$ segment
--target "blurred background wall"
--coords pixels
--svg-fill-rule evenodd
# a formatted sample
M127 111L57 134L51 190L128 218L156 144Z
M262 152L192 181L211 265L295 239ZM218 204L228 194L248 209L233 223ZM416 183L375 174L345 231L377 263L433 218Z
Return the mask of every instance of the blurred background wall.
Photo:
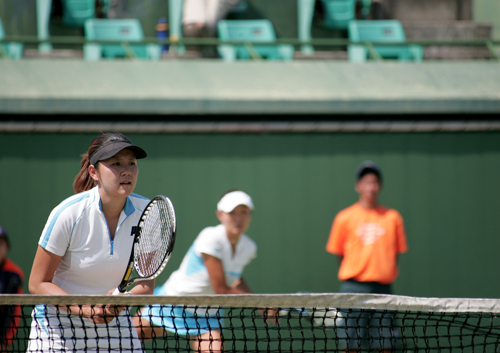
M243 274L257 293L306 292L336 292L340 286L337 278L338 260L324 250L333 218L337 212L355 202L358 195L354 192L355 169L362 160L370 159L379 164L383 171L384 187L381 196L382 204L398 209L404 218L410 250L400 258L401 275L395 284L395 292L403 295L457 297L498 297L500 284L494 280L498 265L497 249L500 245L498 207L500 164L500 132L482 132L346 133L212 133L151 134L129 133L128 138L148 151L149 157L139 162L140 170L137 193L150 198L158 194L169 195L175 206L178 218L178 239L170 262L157 283L163 282L178 265L193 240L204 227L217 224L215 206L221 194L230 188L242 188L253 197L256 209L248 234L258 243L258 256ZM14 133L1 132L0 137L0 222L10 233L12 248L10 255L29 275L38 240L50 211L61 201L72 194L72 182L79 170L80 157L97 133Z

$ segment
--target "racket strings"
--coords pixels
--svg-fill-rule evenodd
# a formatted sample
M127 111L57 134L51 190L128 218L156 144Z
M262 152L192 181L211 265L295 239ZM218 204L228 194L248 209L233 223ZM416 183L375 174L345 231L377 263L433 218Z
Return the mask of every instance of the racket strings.
M163 200L159 200L151 205L146 216L141 224L141 235L137 244L135 245L137 248L135 252L135 268L139 275L143 277L149 277L154 275L161 267L169 249L173 231L175 228L175 216L173 216L173 208L169 207L168 203Z

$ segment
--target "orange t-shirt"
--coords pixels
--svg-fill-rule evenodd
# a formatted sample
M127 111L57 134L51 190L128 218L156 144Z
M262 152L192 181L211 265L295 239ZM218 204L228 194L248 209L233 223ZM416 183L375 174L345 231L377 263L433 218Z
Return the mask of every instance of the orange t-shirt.
M355 204L339 212L334 220L326 247L327 251L333 254L343 256L338 275L339 280L353 279L362 282L377 282L383 284L390 284L396 279L398 272L396 260L397 254L407 252L407 246L406 237L402 218L398 211L381 206L374 209L364 209L359 203Z

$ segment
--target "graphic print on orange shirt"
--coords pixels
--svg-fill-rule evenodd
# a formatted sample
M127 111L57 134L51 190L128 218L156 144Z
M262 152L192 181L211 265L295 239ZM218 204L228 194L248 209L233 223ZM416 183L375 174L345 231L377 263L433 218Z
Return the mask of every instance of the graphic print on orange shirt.
M386 233L386 229L382 227L377 223L362 223L355 231L356 236L360 237L361 240L364 245L369 245L374 243L382 236Z

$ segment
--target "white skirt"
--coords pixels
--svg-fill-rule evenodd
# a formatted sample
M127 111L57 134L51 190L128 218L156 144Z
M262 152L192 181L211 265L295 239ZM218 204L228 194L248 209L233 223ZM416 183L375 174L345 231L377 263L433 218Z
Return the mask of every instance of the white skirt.
M95 324L88 319L81 316L67 313L62 309L58 313L56 308L48 305L37 305L33 311L31 329L27 353L36 353L75 352L115 352L134 353L143 352L142 346L130 316L123 311L119 316L107 324Z

